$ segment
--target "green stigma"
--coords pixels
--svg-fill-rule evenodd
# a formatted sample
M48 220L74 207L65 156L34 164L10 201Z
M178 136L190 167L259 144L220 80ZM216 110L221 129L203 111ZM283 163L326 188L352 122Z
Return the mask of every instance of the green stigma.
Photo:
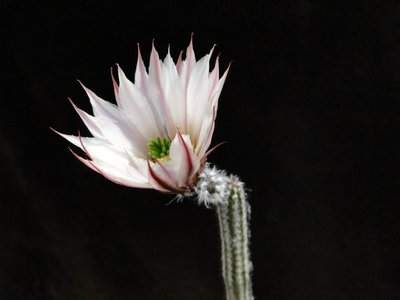
M158 138L151 140L148 144L148 154L151 158L156 159L161 159L169 156L169 151L171 143L171 141L170 140L166 138L160 139L160 137L156 137Z

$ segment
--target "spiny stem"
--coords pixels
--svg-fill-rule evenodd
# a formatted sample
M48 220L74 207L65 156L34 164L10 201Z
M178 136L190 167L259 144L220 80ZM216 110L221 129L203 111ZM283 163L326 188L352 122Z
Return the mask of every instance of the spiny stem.
M221 239L222 261L223 276L225 284L227 300L248 300L253 299L250 276L251 265L249 255L249 248L248 241L249 237L248 228L248 204L245 198L245 193L243 189L243 185L235 177L231 176L228 181L227 187L228 191L226 200L216 206L217 213L219 221Z
M250 207L246 199L246 194L243 187L243 183L235 176L228 176L222 171L206 166L206 167L195 190L196 191L200 202L207 206L211 204L216 209L220 228L222 260L222 275L224 280L227 300L253 300L252 287L250 274L252 269L249 250L249 238L250 234L249 229Z

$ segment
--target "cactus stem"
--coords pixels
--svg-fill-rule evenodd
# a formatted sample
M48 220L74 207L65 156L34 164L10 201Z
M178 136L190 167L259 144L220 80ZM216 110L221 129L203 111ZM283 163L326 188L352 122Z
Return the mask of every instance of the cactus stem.
M208 207L214 207L217 213L220 230L222 266L222 276L224 280L226 295L226 300L250 300L254 299L252 292L251 274L252 270L252 264L250 258L249 243L250 233L249 229L250 207L247 201L243 182L240 181L238 177L233 175L227 176L225 172L212 168L207 164L195 189L199 203L204 204Z

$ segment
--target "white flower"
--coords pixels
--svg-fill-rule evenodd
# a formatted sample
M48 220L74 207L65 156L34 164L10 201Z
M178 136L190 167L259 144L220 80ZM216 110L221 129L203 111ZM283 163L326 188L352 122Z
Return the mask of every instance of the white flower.
M212 50L197 62L191 41L186 51L186 58L182 60L182 51L175 65L169 52L162 62L153 44L150 59L149 68L147 72L138 47L138 57L134 83L128 80L118 65L119 84L112 78L117 105L105 101L83 85L93 109L93 116L80 109L71 103L91 133L94 137L83 137L63 134L59 134L86 153L87 158L83 158L72 152L81 162L113 182L130 187L151 188L165 192L182 193L194 184L205 163L206 157L214 148L207 152L210 145L214 129L219 96L229 69L228 68L220 79L218 57L211 73L209 67Z

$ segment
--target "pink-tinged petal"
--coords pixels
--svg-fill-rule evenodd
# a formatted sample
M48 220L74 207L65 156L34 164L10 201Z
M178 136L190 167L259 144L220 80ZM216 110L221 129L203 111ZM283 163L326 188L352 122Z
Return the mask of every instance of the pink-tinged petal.
M79 137L77 136L72 135L64 134L52 128L50 128L51 130L71 143L75 146L76 146L82 149L83 151ZM86 137L82 139L96 139L94 138L88 138Z
M209 74L209 61L210 57L211 56L207 55L197 62L192 71L189 83L187 90L187 108L188 132L196 144L201 127L203 118L207 108L208 104L209 94L209 82L208 78Z
M203 122L202 121L202 126L195 149L197 154L199 157L203 157L209 146L210 146L213 133L215 127L216 107L213 107L211 113L209 113L205 114Z
M180 54L177 63L177 71L181 80L184 91L185 97L185 108L184 106L185 111L184 126L182 127L179 126L182 131L183 129L186 134L192 129L188 123L191 117L188 113L188 94L187 92L191 74L196 63L196 59L195 54L193 48L193 35L192 33L189 45L186 50L185 60L182 60L182 51Z
M84 111L78 108L70 98L68 98L75 111L76 111L84 123L87 128L88 128L91 134L95 137L104 139L104 136L101 130L96 121L96 118L88 114Z
M165 85L164 81L162 77L161 64L160 59L158 53L155 48L153 43L152 49L150 57L149 72L149 76L148 99L152 102L158 113L159 117L163 120L164 126L167 132L167 136L170 137L175 135L176 129L171 116L171 112L169 108L165 93Z
M192 146L189 150L189 147L187 143L184 139L179 131L178 131L177 135L181 146L184 152L184 163L185 161L187 175L188 177L192 175L195 163L196 163L194 158Z
M175 170L175 166L171 166L169 162L170 161L165 161L161 162L162 161L155 161L151 161L150 164L152 170L157 176L159 178L168 185L170 190L172 189L176 191L180 190L178 186L177 178Z
M148 167L149 181L149 183L156 189L165 192L175 192L179 193L180 192L177 188L172 182L169 182L167 178L161 176L155 171L151 165L149 159L147 162Z
M91 161L87 160L96 170L99 173L109 180L115 183L126 186L130 187L141 188L153 188L148 182L139 181L135 179L128 173L124 170L119 169L104 163L95 161Z
M213 93L209 100L209 104L206 106L211 106L211 111L206 107L203 118L196 146L196 152L201 158L210 145L213 133L215 126L215 120L217 115L217 111L218 101L223 86L228 73L230 69L231 63L227 68L220 80L217 79L216 83L210 83L215 84L214 88L209 92ZM210 78L214 81L218 72L217 65L212 72L216 72L210 74Z
M193 176L197 173L200 163L198 156L194 153L192 144L188 135L181 135L178 130L177 134L171 144L170 149L170 160L162 164L171 172L175 174L175 178L177 179L178 187L187 187L191 186L193 180Z
M212 94L213 94L219 80L219 56L218 56L215 63L214 68L211 73L210 72L209 79L210 84L209 86L211 95Z
M139 86L137 87L141 89L143 89L147 93L146 84L147 86L148 76L141 54L139 43L137 44L138 50L138 56L135 73L135 85Z
M161 63L158 52L155 48L153 40L152 48L150 56L149 71L149 79L150 81L154 81L154 85L156 86L159 93L162 91L161 67Z
M147 144L148 140L139 132L135 126L125 119L109 119L105 117L97 117L96 120L102 132L108 141L116 147L127 152L139 157L143 158L147 156Z
M205 159L212 153L217 149L224 144L228 143L225 141L223 142L222 142L216 145L206 152L202 159Z
M145 97L151 109L154 116L155 121L157 124L157 128L159 132L163 132L160 136L166 135L165 121L160 111L160 100L159 93L153 89L149 80L149 76L146 70L142 57L139 44L137 44L138 50L138 56L135 73L135 85L138 89Z
M162 83L164 87L163 91L168 105L168 109L171 113L171 116L176 127L186 132L186 93L183 85L180 79L175 65L168 49L168 53L161 65L162 79Z
M114 92L114 93L118 106L120 106L120 105L119 88L117 83L114 77L113 73L113 69L111 68L110 67L111 72L111 76Z
M95 118L92 118L104 137L113 144L127 150L135 153L135 155L145 157L147 152L147 145L146 147L147 140L134 124L128 119L124 112L120 111L117 106L102 99L81 83L89 98L92 105Z
M216 44L214 44L208 54L210 57L211 57L213 53L216 46Z
M121 68L117 64L120 84L118 89L119 99L119 106L126 114L139 131L149 140L164 135L162 123L152 109L147 99L141 92L132 82L128 80Z
M91 164L90 160L85 159L76 154L71 148L68 148L69 150L76 159L77 159L91 169L99 173L99 171Z
M216 107L217 109L218 105L218 100L222 90L224 84L231 67L232 62L231 62L221 78L219 80L215 86L214 90L210 93L212 93L212 103L211 105Z
M178 74L181 74L182 64L183 59L182 58L183 51L180 51L179 55L177 60L176 67Z
M221 146L226 143L228 142L222 142L218 144L205 153L203 157L202 157L200 161L201 161L200 174L202 171L204 166L205 166L208 156L211 154Z
M128 172L136 179L140 181L147 181L147 173L145 161L141 159L131 156L127 153L116 148L112 145L98 139L89 137L84 137L69 135L57 132L56 130L52 129L55 132L76 146L84 150L87 155L94 161L105 163L121 169L130 168L128 169L132 169Z
M104 100L96 95L93 91L84 86L82 82L78 81L81 85L87 94L88 96L93 109L93 113L95 117L102 116L112 119L114 118L118 118L120 115L117 106L109 102Z
M157 170L158 173L163 175L163 177L167 178L170 183L174 186L178 186L177 178L174 176L177 174L175 174L165 166L164 165L164 164L158 161L156 161L156 163L154 166L154 170Z
M196 63L196 59L193 47L193 36L192 34L191 39L189 45L186 51L186 56L184 61L180 61L179 65L180 65L178 70L182 81L186 87L187 87L192 71L193 68Z
M122 163L120 161L114 160L97 161L95 156L99 153L94 153L88 149L83 140L79 135L78 137L82 148L90 160L79 159L87 165L90 164L92 169L93 169L111 181L125 186L143 188L151 188L146 179L143 178L138 171L130 166L130 164Z

